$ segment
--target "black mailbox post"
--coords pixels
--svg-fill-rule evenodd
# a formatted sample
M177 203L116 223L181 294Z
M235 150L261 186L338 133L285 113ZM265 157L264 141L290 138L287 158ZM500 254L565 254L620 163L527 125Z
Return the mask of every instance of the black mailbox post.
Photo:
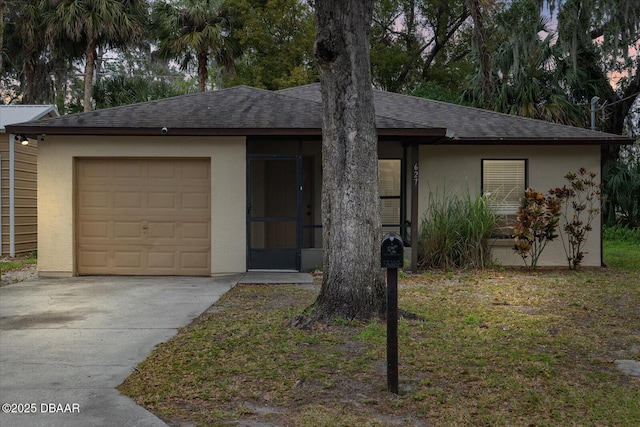
M402 268L404 262L403 245L403 241L399 235L393 232L386 234L383 238L381 246L381 267L387 269L387 380L388 390L394 394L398 394L398 338L397 333L398 311L397 282L398 268Z

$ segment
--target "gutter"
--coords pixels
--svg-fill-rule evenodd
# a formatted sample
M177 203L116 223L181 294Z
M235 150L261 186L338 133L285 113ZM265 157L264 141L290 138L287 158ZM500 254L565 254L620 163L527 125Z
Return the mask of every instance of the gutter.
M322 128L194 128L156 127L152 128L146 127L135 128L129 127L76 127L54 126L32 126L26 125L10 125L6 128L14 134L23 134L34 139L41 135L84 135L155 136L159 137L174 136L293 136L297 137L304 136L322 136ZM377 136L418 137L443 137L446 133L446 129L442 128L376 128Z

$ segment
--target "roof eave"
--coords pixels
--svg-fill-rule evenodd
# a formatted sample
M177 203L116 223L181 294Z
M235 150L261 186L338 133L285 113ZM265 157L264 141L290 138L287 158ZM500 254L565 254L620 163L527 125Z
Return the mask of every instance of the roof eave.
M29 126L31 125L7 125L8 132L15 134L22 134L32 137L39 135L86 135L149 136L322 136L322 128L163 128L159 127L155 128L97 127ZM376 133L382 137L444 137L446 129L436 128L379 128Z
M321 130L313 128L288 128L284 129L276 128L165 128L161 127L147 128L109 127L90 127L36 126L30 126L12 125L7 127L8 131L15 134L24 134L29 136L46 135L86 135L97 136L101 135L118 136L255 136L262 135L266 136L281 135L321 135Z
M570 138L448 138L441 141L441 143L452 145L543 145L628 145L633 144L635 140L631 138L621 136L617 138L612 137L604 138L578 138L574 137Z

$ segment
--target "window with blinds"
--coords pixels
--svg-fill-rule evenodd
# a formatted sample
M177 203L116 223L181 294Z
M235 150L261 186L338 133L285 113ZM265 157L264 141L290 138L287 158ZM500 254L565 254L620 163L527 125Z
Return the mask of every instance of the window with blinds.
M400 233L401 215L401 159L383 159L378 161L379 175L379 188L381 203L381 218L384 232L394 231Z
M484 159L482 162L482 193L491 200L498 218L500 230L500 234L512 234L509 227L513 225L520 201L527 186L526 177L527 164L525 159L488 160Z

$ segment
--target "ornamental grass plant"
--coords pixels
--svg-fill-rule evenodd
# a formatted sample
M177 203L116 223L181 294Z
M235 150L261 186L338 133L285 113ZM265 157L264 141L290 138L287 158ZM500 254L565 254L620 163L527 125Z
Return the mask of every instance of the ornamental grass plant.
M497 228L496 215L491 207L491 200L482 196L471 196L468 190L464 195L449 194L445 190L442 194L430 192L428 206L420 225L420 232L418 249L420 268L454 269L459 268L483 268L491 265L492 261L489 240Z

